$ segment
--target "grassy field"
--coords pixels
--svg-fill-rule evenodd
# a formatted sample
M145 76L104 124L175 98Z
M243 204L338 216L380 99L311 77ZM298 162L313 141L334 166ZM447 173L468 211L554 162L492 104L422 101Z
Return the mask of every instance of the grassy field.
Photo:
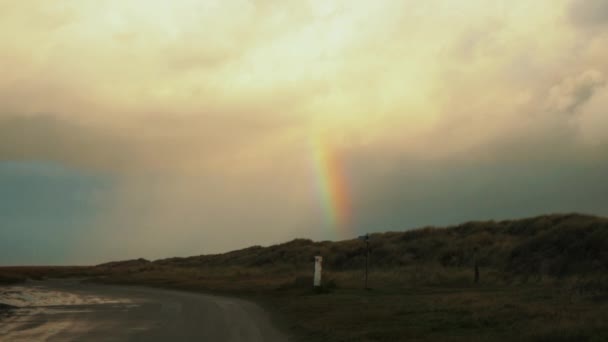
M386 289L369 291L340 290L328 295L317 295L281 296L274 298L273 305L294 322L289 328L305 341L523 341L607 341L608 329L604 318L608 316L608 306L606 302L599 303L589 298L574 298L557 290L548 290L545 286L498 287L494 286L469 288L429 287L390 290Z
M608 220L582 215L552 215L523 220L494 222L473 222L446 228L429 227L412 231L372 234L370 290L363 290L364 245L360 241L316 242L301 239L269 247L253 247L224 254L165 259L152 262L142 259L110 263L88 268L25 267L0 269L0 281L13 282L26 278L63 277L84 277L91 281L132 285L143 285L244 297L258 302L269 310L286 331L304 341L608 341ZM323 255L325 260L322 291L312 291L312 259L313 255ZM474 282L474 264L479 265L480 281Z
M131 285L142 285L243 297L258 302L272 313L282 327L300 341L571 341L608 341L608 293L602 290L603 283L594 287L592 280L574 277L560 279L540 278L506 282L485 269L480 270L486 275L485 282L474 284L470 269L410 268L370 272L371 291L362 289L362 271L325 272L324 291L316 292L311 289L312 276L302 272L289 275L282 269L199 269L162 266L139 269L132 267L111 273L97 268L64 270L62 276L85 276L93 281ZM30 267L29 272L40 275L43 271L54 277L52 267L36 272Z
M592 280L574 277L560 279L540 278L506 282L500 279L486 276L486 283L475 284L470 269L444 269L426 270L424 274L415 273L424 270L413 268L387 271L375 271L370 274L371 291L362 289L362 275L361 271L326 272L325 289L320 293L311 290L311 276L303 273L286 276L278 270L267 272L263 270L232 270L232 275L219 270L171 269L141 272L120 276L110 276L104 280L111 283L138 284L240 296L257 301L277 316L283 327L301 341L562 341L608 341L608 293L603 291L603 284L591 286ZM490 271L481 269L487 275Z

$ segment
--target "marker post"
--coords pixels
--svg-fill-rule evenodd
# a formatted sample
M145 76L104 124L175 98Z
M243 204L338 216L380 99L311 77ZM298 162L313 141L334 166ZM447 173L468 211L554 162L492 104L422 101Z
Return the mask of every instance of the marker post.
M370 249L369 234L364 234L366 235L359 236L358 238L366 243L365 258L365 270L364 285L364 289L369 289L368 284L368 277L369 259Z
M314 269L313 284L314 288L318 288L317 289L321 287L321 280L322 264L322 260L323 260L322 256L315 256L315 264Z

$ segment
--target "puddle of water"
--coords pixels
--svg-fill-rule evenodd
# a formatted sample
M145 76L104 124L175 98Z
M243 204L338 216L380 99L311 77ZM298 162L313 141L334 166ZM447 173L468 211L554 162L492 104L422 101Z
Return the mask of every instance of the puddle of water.
M78 294L55 290L48 289L41 287L34 287L15 286L1 289L0 290L0 303L21 308L27 307L56 306L84 305L103 304L132 304L131 299L121 298L104 297L95 295Z

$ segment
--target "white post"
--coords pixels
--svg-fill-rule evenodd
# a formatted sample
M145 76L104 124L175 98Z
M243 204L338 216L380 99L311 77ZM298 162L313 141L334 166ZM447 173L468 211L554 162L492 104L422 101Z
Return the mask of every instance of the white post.
M322 256L315 256L315 260L314 277L314 287L320 287L321 285L321 281L322 261Z

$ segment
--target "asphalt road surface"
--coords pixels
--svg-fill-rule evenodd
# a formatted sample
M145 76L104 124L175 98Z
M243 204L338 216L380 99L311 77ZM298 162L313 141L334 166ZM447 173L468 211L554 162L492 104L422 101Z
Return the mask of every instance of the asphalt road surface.
M56 281L32 282L22 286L0 287L0 321L0 341L207 341L211 342L236 341L288 341L287 337L272 325L267 314L257 305L244 300L192 293L139 287L110 286L82 283L75 281Z

